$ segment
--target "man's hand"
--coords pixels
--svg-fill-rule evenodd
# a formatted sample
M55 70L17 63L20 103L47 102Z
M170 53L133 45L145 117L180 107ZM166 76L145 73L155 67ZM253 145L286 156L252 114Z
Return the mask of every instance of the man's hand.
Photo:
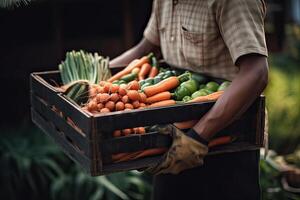
M199 166L203 164L203 159L205 155L206 155L208 151L207 142L200 137L196 134L192 134L194 130L191 130L190 134L186 134L172 125L168 125L159 128L159 133L164 134L170 134L173 139L173 143L168 151L163 157L161 161L154 166L151 167L145 170L155 175L160 174L167 174L165 173L177 174L184 170Z

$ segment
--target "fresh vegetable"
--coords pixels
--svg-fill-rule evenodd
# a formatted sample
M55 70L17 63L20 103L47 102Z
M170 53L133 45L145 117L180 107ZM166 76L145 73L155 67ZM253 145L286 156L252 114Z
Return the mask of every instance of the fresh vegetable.
M224 136L222 137L221 137L214 139L209 142L208 147L210 148L218 146L227 144L232 142L235 138L231 136Z
M181 86L187 88L192 95L196 90L197 92L198 86L198 85L197 81L196 81L192 79L191 79L187 81L186 81L181 84Z
M120 78L120 81L123 81L127 83L131 81L132 81L137 78L137 73L132 72L132 73L125 75Z
M198 84L202 84L206 82L207 80L208 79L204 76L199 74L193 73L191 73L191 79L192 79L198 82Z
M190 96L191 94L189 90L187 88L180 85L175 91L174 96L177 101L181 101L185 96Z
M128 96L130 100L135 101L140 99L140 95L139 95L138 91L134 90L130 90L127 92L127 96Z
M149 108L157 107L162 107L166 106L175 105L176 103L176 101L174 100L163 100L165 101L160 101L152 104L147 107L151 107Z
M221 91L225 90L230 86L231 82L227 81L226 81L222 83L218 89L218 91Z
M140 71L138 75L138 79L140 80L144 80L146 76L147 75L148 75L152 67L151 66L149 63L144 63L146 64L143 64Z
M152 60L152 67L148 77L153 78L159 73L157 61L155 57L153 55Z
M146 101L146 103L150 104L153 103L157 102L171 99L171 95L172 96L170 92L168 91L164 91L166 92L162 92L147 98Z
M147 96L143 93L139 93L140 98L140 102L145 103L146 103L147 99Z
M210 93L206 92L208 91L204 89L200 89L200 90L195 92L191 95L191 99L193 99L197 97L204 96L208 95Z
M149 61L153 55L153 53L151 53L147 56L145 56L140 59L137 59L131 62L127 67L110 78L107 80L110 82L112 82L119 79L125 75L129 74L134 68L140 68L143 64L148 63L149 63Z
M179 129L188 129L194 127L195 125L199 120L189 120L191 121L187 121L174 123L174 127L175 126Z
M182 100L183 102L187 102L191 100L192 98L189 96L185 96Z
M116 111L120 111L125 109L125 104L122 102L120 101L116 103L115 107Z
M113 101L109 101L105 104L105 108L109 109L110 111L114 111L115 107L115 103Z
M205 89L212 90L210 91L216 92L218 90L219 86L219 84L215 82L208 82L206 85Z
M154 149L148 149L141 152L131 159L133 159L133 160L144 157L156 155L165 153L168 149L169 148L156 148Z
M145 87L143 89L144 93L149 97L161 92L168 91L175 88L181 83L189 79L190 74L188 72L177 77L175 76L170 77L154 85Z
M223 93L223 91L217 91L219 92L215 92L211 94L204 96L197 97L193 99L190 101L188 102L203 102L212 101L216 101Z
M138 81L134 80L132 81L128 84L128 85L127 89L132 90L139 90L140 89L140 85Z

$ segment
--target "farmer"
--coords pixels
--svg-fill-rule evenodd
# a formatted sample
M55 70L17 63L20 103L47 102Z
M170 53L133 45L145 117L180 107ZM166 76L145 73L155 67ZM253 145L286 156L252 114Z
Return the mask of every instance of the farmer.
M158 200L174 199L229 200L259 200L261 195L259 181L259 150L253 150L223 154L212 156L206 156L208 149L207 144L216 133L225 127L246 110L263 91L268 81L267 51L264 28L264 20L266 13L266 8L263 0L154 0L151 17L144 32L144 37L137 45L111 61L112 66L128 63L134 59L141 57L151 52L160 52L165 61L172 66L230 80L232 84L218 100L208 113L202 117L196 125L186 133L174 128L167 129L174 138L172 146L162 161L148 170L157 175L154 179L154 186L153 199Z

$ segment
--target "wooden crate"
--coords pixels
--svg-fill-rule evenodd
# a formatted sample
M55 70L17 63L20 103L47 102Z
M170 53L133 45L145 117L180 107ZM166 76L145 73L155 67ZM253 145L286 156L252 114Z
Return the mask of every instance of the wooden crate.
M112 163L111 158L111 154L126 152L131 152L160 147L169 147L171 143L171 138L154 132L141 135L133 135L117 138L111 137L114 130L159 124L166 124L188 120L199 119L213 106L214 102L200 103L191 103L158 108L154 108L140 109L128 111L120 111L102 114L92 115L82 110L78 105L58 91L54 85L61 82L59 71L47 71L49 72L31 73L31 110L33 122L55 141L71 159L80 164L87 172L93 176L106 174L115 172L124 171L146 167L161 158L161 155L155 156L129 161L117 163ZM230 135L234 135L238 137L237 141L227 145L211 148L209 154L213 154L256 149L262 147L263 143L265 98L261 95L253 104L242 116L216 135L219 136Z

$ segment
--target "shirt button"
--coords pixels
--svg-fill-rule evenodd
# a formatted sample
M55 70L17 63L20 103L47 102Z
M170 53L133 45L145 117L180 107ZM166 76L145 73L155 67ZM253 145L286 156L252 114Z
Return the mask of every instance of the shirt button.
M175 36L171 36L171 38L170 38L172 42L173 42L175 38L173 37Z
M176 5L178 4L178 0L173 0L173 4Z

